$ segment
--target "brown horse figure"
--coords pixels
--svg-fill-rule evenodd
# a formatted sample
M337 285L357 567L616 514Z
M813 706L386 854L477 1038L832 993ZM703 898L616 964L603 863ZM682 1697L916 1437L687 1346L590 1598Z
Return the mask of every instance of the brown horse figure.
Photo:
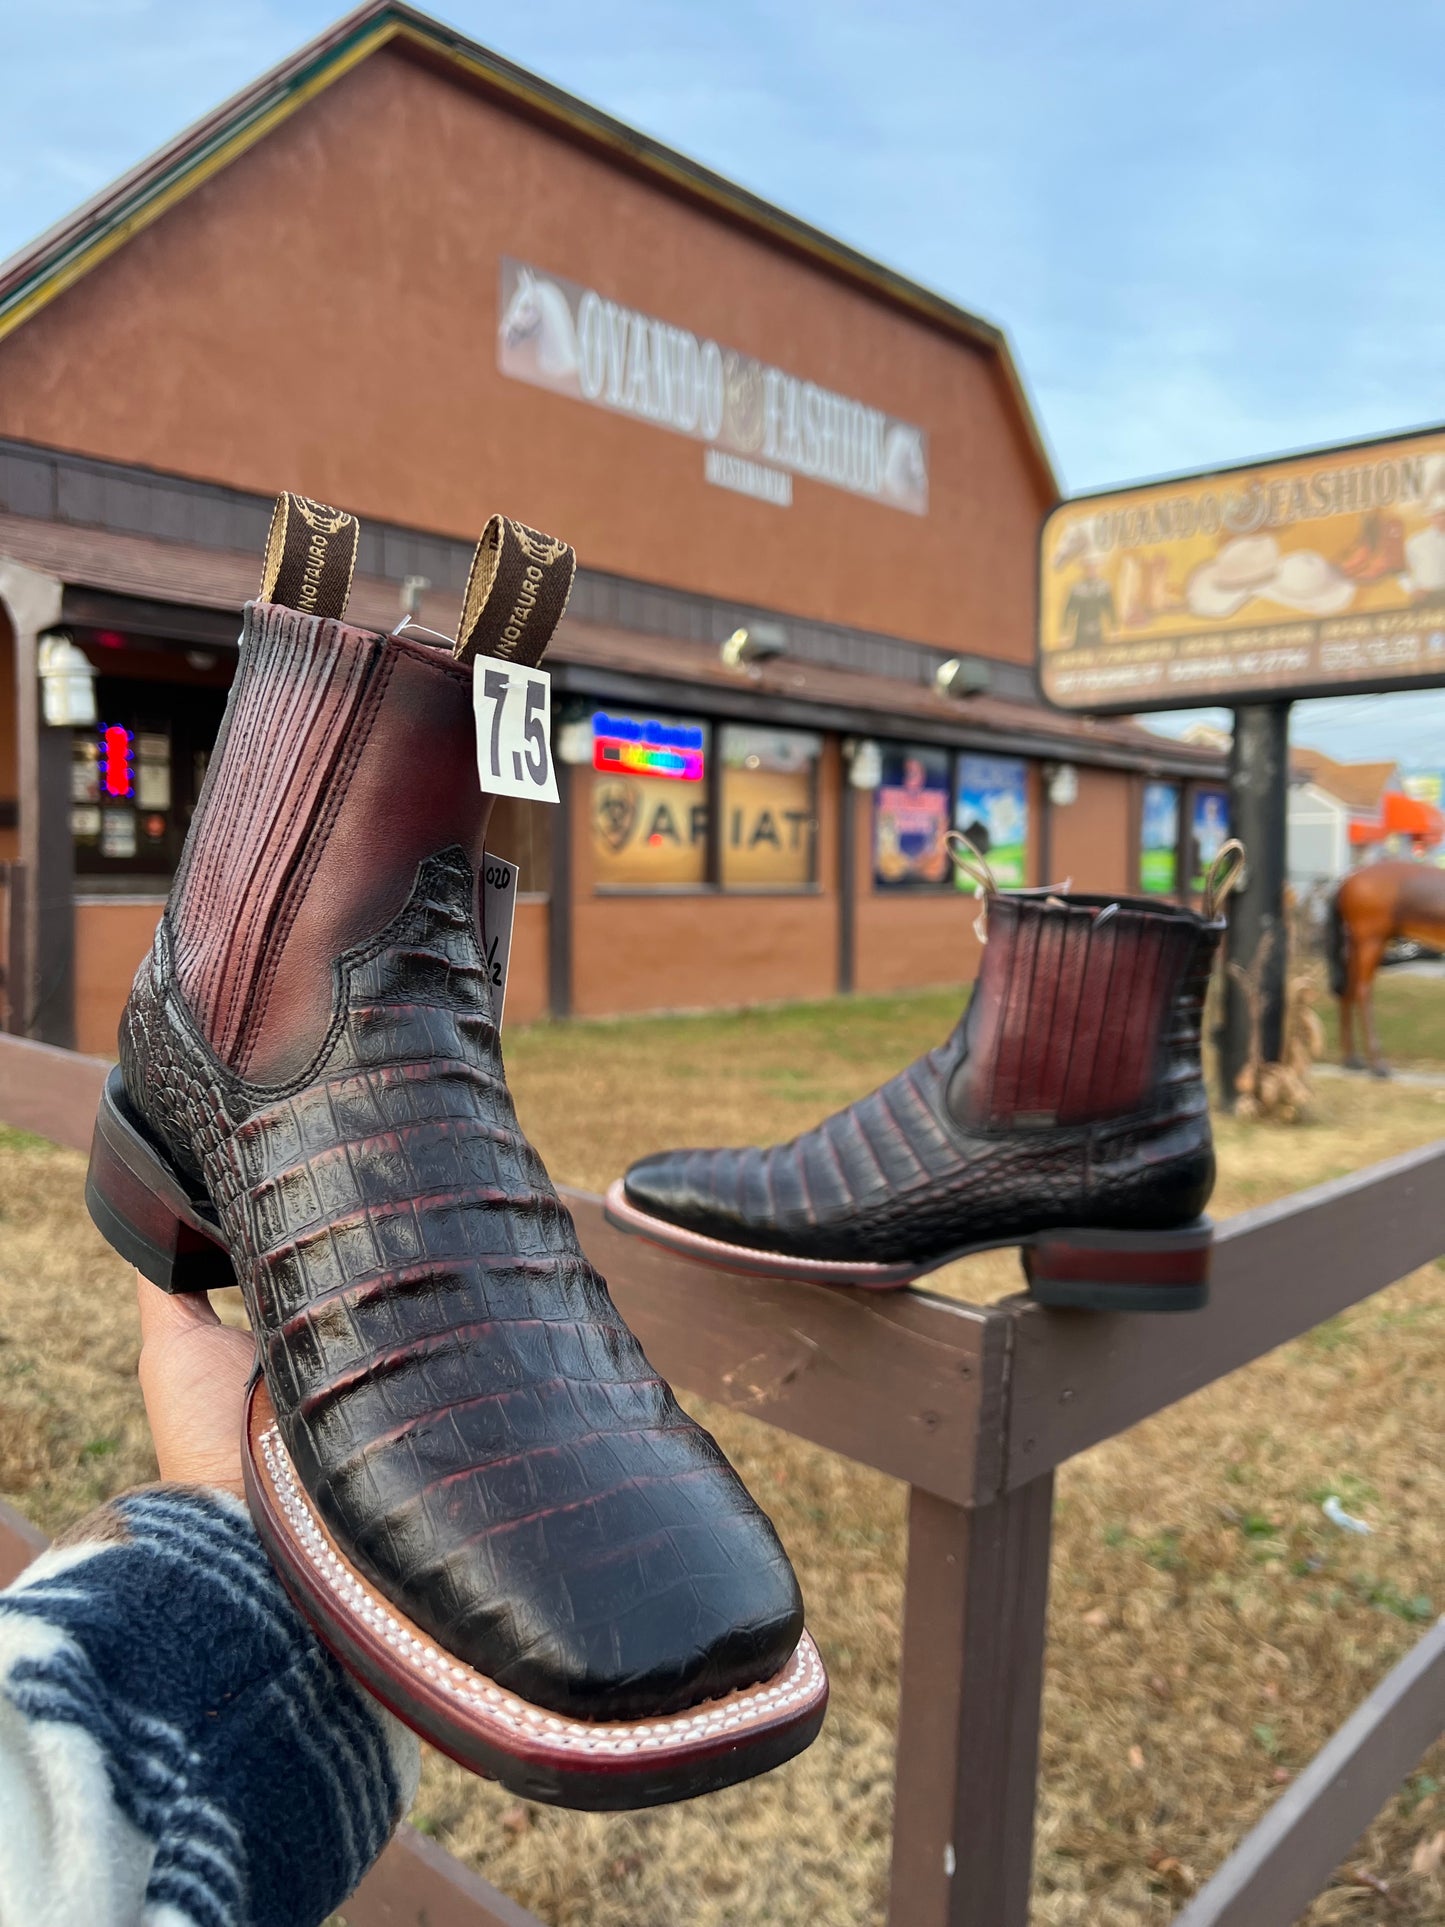
M1374 863L1351 873L1338 886L1331 904L1328 934L1328 951L1331 988L1340 1001L1341 1058L1348 1068L1371 1069L1377 1076L1388 1076L1374 1025L1372 988L1387 944L1397 937L1407 937L1445 951L1445 870L1423 862L1392 860ZM1354 1014L1359 1009L1369 1062L1357 1055L1354 1048Z

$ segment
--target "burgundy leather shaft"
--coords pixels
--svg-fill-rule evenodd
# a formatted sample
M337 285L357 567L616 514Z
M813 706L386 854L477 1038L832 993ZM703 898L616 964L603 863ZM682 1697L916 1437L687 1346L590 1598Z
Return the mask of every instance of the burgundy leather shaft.
M969 1055L950 1092L951 1109L964 1125L998 1130L1018 1125L1067 1125L1119 1116L1142 1108L1159 1070L1161 1036L1199 941L1195 921L1137 907L1001 894L989 905L987 944L973 998Z
M478 864L491 805L476 781L470 671L425 642L386 638L334 621L317 621L276 606L253 602L246 608L237 681L169 907L178 983L221 1062L260 1083L279 1082L305 1068L323 1041L334 1014L333 960L385 924L406 902L420 861L437 849L460 844Z

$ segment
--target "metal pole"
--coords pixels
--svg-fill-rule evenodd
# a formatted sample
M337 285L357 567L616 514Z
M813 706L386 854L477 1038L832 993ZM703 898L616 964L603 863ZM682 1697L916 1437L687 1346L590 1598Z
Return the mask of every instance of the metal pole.
M1287 940L1285 905L1289 702L1245 705L1235 710L1229 771L1230 829L1245 845L1247 864L1243 885L1231 900L1225 957L1249 973L1261 994L1260 1048L1263 1062L1279 1061L1281 1046ZM1242 986L1227 972L1224 990L1224 1015L1219 1039L1221 1094L1226 1107L1235 1101L1237 1078L1250 1056L1252 1024L1249 1001Z

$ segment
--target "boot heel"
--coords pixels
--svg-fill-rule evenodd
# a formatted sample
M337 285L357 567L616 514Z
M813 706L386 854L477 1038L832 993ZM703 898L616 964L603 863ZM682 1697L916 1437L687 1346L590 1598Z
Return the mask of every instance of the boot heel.
M1044 1306L1102 1311L1183 1311L1200 1309L1207 1303L1213 1228L1209 1218L1203 1217L1176 1231L1134 1233L1080 1229L1038 1233L1023 1250L1022 1257L1031 1295Z
M133 1115L118 1068L107 1078L97 1117L85 1188L86 1205L95 1224L114 1249L161 1289L174 1294L204 1291L235 1285L235 1275L209 1202L190 1188Z

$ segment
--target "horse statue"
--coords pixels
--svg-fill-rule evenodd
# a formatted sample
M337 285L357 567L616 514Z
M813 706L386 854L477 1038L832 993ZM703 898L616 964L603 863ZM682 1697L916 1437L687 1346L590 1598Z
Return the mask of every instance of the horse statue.
M1342 1060L1347 1068L1371 1069L1376 1076L1389 1076L1374 1026L1373 982L1389 941L1403 936L1445 950L1445 870L1417 861L1389 860L1368 865L1347 875L1336 889L1331 903L1327 940L1331 989L1339 1000ZM1354 1016L1359 1010L1368 1062L1354 1049Z

